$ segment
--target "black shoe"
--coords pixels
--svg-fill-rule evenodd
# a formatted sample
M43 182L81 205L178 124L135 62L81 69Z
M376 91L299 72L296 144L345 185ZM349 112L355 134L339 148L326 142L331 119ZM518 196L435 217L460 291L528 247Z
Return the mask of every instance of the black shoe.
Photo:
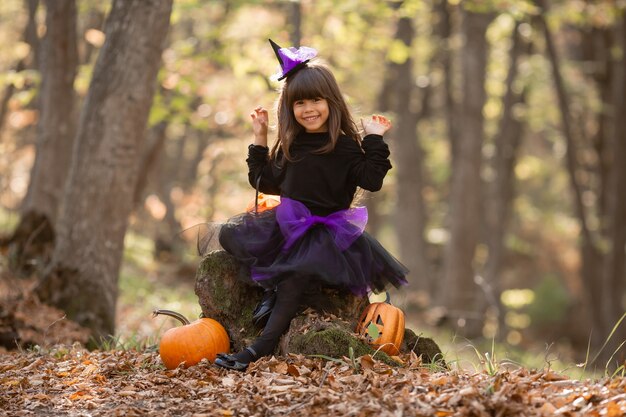
M232 370L241 371L245 371L250 363L248 362L240 362L234 355L219 353L215 359L214 364L221 367ZM251 348L249 347L245 349L252 355L253 359L256 359L256 352Z
M253 324L258 327L264 327L268 320L274 306L276 299L276 293L275 288L265 290L265 291L261 300L253 312L252 317Z
M248 368L248 363L243 363L236 360L233 355L222 354L218 354L215 360L214 364L223 368L239 371L244 371Z

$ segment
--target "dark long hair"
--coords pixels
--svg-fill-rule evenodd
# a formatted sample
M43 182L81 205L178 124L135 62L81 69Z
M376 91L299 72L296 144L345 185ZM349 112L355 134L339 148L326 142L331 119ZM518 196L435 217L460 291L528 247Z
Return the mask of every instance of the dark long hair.
M307 99L322 98L327 101L329 109L328 128L330 139L328 143L317 150L318 153L327 153L333 150L340 135L345 134L360 144L361 139L358 130L333 74L325 65L318 63L310 63L287 78L280 93L277 109L278 123L278 135L271 151L271 158L275 159L280 149L287 160L292 160L289 150L292 143L296 136L305 129L297 123L293 111L293 106L296 101Z

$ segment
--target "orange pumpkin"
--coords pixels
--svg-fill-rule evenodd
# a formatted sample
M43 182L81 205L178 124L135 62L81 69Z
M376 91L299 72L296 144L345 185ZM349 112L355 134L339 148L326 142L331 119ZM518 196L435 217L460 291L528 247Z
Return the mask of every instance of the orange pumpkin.
M163 334L159 346L159 351L162 361L168 369L174 369L183 363L185 368L196 364L205 358L213 363L218 353L225 353L229 352L230 342L227 333L223 326L215 320L208 318L202 318L191 323L181 314L173 311L156 309L153 313L154 318L159 314L169 316L177 319L182 322L183 326L170 329Z
M356 332L367 339L372 347L379 349L390 355L398 355L404 337L405 327L405 318L402 310L390 304L383 302L377 302L367 306L362 313L358 321ZM371 329L378 333L378 338L371 337Z
M262 193L258 193L258 207L257 211L258 213L274 208L280 204L280 196L274 195L269 195ZM254 200L247 205L246 211L251 212L255 211L255 204Z

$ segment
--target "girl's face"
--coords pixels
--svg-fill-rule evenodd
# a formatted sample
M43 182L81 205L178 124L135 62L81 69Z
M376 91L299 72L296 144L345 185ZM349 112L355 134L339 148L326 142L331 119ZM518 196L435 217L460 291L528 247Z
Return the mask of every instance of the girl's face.
M316 98L312 99L304 99L295 101L293 105L293 110L296 121L309 133L328 132L328 127L329 109L327 100L322 98Z

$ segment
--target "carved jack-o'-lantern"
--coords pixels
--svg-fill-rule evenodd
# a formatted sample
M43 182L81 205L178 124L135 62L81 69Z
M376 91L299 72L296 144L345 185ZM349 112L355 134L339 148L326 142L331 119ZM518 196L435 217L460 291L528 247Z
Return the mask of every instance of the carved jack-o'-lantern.
M404 313L398 308L390 304L381 302L371 304L365 308L360 317L358 322L356 332L367 339L372 347L379 349L390 355L397 355L404 337L405 327L405 320Z
M258 213L274 208L280 204L280 196L261 193L259 192L257 202L257 211ZM247 205L246 211L251 212L255 211L255 202L254 200Z

